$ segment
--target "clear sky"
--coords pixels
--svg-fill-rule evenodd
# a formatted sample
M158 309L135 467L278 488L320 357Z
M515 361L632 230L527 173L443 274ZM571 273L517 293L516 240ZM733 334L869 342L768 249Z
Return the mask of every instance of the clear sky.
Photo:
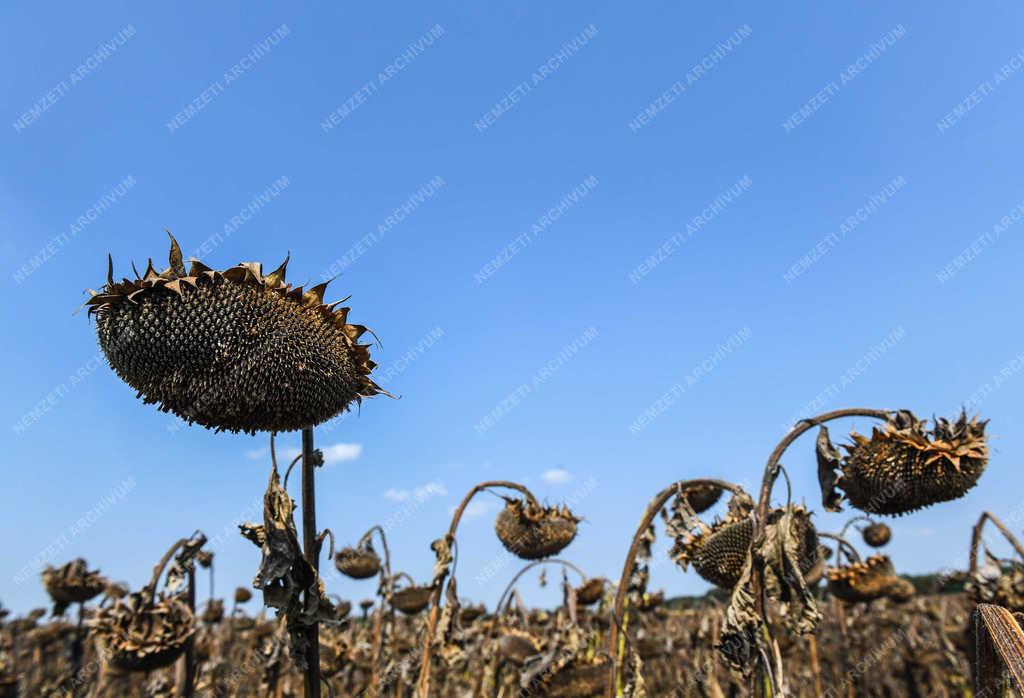
M5 454L0 601L20 611L45 602L36 567L82 556L113 578L141 585L166 546L199 527L214 539L219 589L249 584L260 556L234 529L235 520L257 518L269 467L266 436L214 434L143 405L98 357L93 323L75 308L104 281L107 252L122 276L151 257L165 265L169 227L189 252L220 268L250 259L275 266L291 251L290 280L336 276L327 298L351 296L351 320L373 327L383 344L372 351L386 388L402 399L379 398L316 433L330 460L318 480L319 522L348 544L372 524L387 522L396 566L423 581L433 565L429 542L441 534L460 495L480 479L520 480L551 503L569 499L586 521L566 556L592 574L617 577L634 527L651 495L675 479L715 475L755 487L768 453L794 419L843 406L908 407L923 415L953 415L963 405L992 419L990 469L968 498L896 520L890 552L900 571L921 572L963 563L972 521L987 507L1020 531L1024 337L1019 320L1024 191L1020 131L1024 92L1022 8L1014 2L834 5L543 3L273 4L236 3L90 4L18 2L0 9L3 110L0 130L0 212ZM516 570L491 532L499 500L485 494L472 509L460 532L459 593L492 605ZM787 456L797 498L819 505L810 436ZM651 585L677 595L705 589L697 576L660 564ZM357 601L375 589L327 575L329 589ZM530 603L554 604L559 594L530 582L522 590ZM817 514L821 529L836 530L846 515Z

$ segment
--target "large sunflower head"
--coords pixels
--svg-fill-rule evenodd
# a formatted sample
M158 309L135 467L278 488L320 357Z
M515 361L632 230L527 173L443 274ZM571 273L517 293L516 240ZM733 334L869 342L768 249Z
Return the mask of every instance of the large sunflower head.
M870 438L854 433L841 467L838 483L852 506L869 513L899 515L937 503L960 498L975 485L986 468L988 457L985 430L987 423L962 413L956 421L937 419L929 432L925 423L908 411L900 411L893 416L882 429L875 428Z
M327 282L308 289L285 283L287 260L267 275L260 264L248 262L218 272L193 259L187 271L177 242L171 236L170 267L158 273L150 261L143 276L115 282L109 258L106 284L87 301L90 316L96 316L99 343L112 368L145 402L211 429L248 432L297 430L324 422L366 397L382 392L369 376L375 365L369 356L369 346L358 341L368 328L347 323L349 308L322 302Z

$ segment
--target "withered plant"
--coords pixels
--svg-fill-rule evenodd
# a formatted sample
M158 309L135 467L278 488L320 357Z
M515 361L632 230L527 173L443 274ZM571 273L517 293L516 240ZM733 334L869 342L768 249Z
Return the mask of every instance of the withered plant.
M106 283L86 301L89 317L95 317L99 344L111 367L147 403L154 403L186 421L219 431L302 431L302 470L303 554L314 575L318 568L320 539L315 519L315 467L324 463L314 455L312 428L367 398L385 392L369 377L376 364L370 359L369 346L358 341L368 328L348 322L349 308L323 302L328 281L308 289L286 283L287 258L276 270L264 275L261 263L244 262L219 272L192 258L187 270L180 246L170 233L169 267L158 273L150 259L145 272L115 282L112 256L108 256ZM318 657L318 621L315 614L306 627L300 655ZM318 660L306 664L305 697L312 698L320 693ZM304 589L306 607L313 608L319 603L316 589Z
M430 698L430 686L433 654L436 647L448 645L459 610L453 551L457 552L457 530L467 506L477 494L499 488L512 490L520 494L521 498L505 498L505 506L496 519L495 530L499 539L508 550L522 559L533 560L557 554L571 542L576 534L578 519L565 507L549 507L541 505L524 485L507 481L486 481L477 484L468 491L454 511L447 534L430 544L436 558L431 585L431 606L422 637L421 646L420 670L416 692L417 698ZM441 605L442 594L446 597L443 612Z

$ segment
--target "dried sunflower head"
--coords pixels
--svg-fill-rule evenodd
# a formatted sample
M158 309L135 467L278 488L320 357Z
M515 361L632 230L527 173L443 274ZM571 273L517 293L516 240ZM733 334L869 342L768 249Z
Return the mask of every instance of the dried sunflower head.
M117 601L111 606L99 609L90 623L94 634L113 666L126 671L149 671L171 665L184 652L186 641L195 633L195 619L187 604L177 596L154 596L148 587Z
M408 615L415 615L421 612L430 604L433 587L425 585L421 586L412 585L395 591L392 596L392 604L399 610Z
M567 507L544 507L532 501L506 498L506 505L499 513L495 522L496 535L508 551L525 560L535 560L557 554L572 542L576 535L579 518L575 517Z
M250 432L295 430L322 423L348 408L351 403L382 392L369 376L375 364L370 360L368 346L357 342L367 328L347 323L348 309L322 303L327 282L306 290L285 283L286 260L278 269L264 276L260 263L246 263L218 272L193 259L186 272L180 248L171 237L170 268L157 273L150 262L143 277L115 282L109 260L106 285L87 302L90 315L96 315L99 343L113 370L148 403L155 403L185 420L213 429Z
M580 605L587 606L591 605L600 601L604 594L605 588L605 580L601 578L591 578L575 590L576 603Z
M826 570L829 591L838 598L851 603L874 600L892 596L895 600L905 601L913 595L913 586L898 576L890 559L884 555L873 555L866 560L838 567L831 567Z
M206 624L210 625L214 625L219 623L223 620L225 612L224 603L222 599L210 599L205 608L201 617L202 621Z
M470 605L460 608L459 613L459 621L463 624L470 624L486 614L486 607L482 604L477 605Z
M723 489L711 485L702 485L688 488L686 492L686 497L690 506L695 514L700 514L709 509L717 503L723 494Z
M964 589L975 603L986 603L1006 607L1015 612L1024 610L1024 568L1018 563L1006 563L992 555L986 549L985 554L986 562L970 573L965 580Z
M546 684L544 695L553 698L589 698L603 694L607 686L611 669L610 661L605 656L596 656L589 660L585 657L577 656L575 660L554 674Z
M343 574L353 579L361 580L375 576L381 570L381 560L367 540L357 548L348 547L344 548L335 555L335 566Z
M239 604L247 603L252 597L252 593L249 588L241 587L237 587L234 592L234 603Z
M343 621L351 613L352 607L352 603L339 597L332 597L337 599L334 604L334 614L337 621Z
M752 540L754 528L752 519L747 517L739 520L726 519L716 523L705 533L697 536L693 539L691 547L680 556L684 560L688 558L695 570L703 579L723 589L731 589L738 581L747 557Z
M863 539L867 545L875 548L884 547L891 539L891 529L886 524L879 522L875 522L865 527L862 532Z
M842 490L852 506L869 513L899 515L942 502L960 498L977 483L987 464L988 454L985 433L987 422L968 417L964 411L955 422L937 418L931 431L926 430L926 421L917 419L910 411L900 411L893 416L883 428L875 428L870 438L855 433L851 434L853 444L845 446L847 453L843 459L837 485Z
M754 530L753 519L741 510L716 523L709 528L703 529L686 541L678 541L671 554L680 565L692 564L693 568L705 580L723 589L732 589L740 579L751 547ZM791 525L797 528L792 533L798 544L798 560L801 573L806 575L820 559L816 532L810 520L810 514L804 507L795 506L792 513ZM778 523L786 512L786 509L774 509L768 513L767 525L771 526Z
M543 645L542 641L533 635L521 630L510 628L497 640L498 652L502 659L518 667L524 666L529 658L539 653Z
M102 593L107 586L107 582L98 571L90 571L85 560L78 558L58 568L48 566L42 573L43 584L54 603L53 615L62 615L71 603L83 603L92 599Z

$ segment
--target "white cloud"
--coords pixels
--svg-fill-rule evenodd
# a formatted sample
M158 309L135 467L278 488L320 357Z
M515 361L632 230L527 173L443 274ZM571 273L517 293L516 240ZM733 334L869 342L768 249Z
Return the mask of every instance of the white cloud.
M413 497L418 504L429 498L436 496L445 496L449 493L440 480L435 480L424 485L415 487L413 490L390 488L384 492L384 497L389 500L395 502L404 502Z
M326 465L331 465L337 463L354 460L360 456L362 451L362 445L357 443L340 443L322 448Z
M325 466L357 459L361 454L363 445L355 443L338 443L328 446L320 446L324 456ZM301 447L286 447L278 446L276 450L279 463L282 467L286 467L295 458L301 454ZM253 460L269 459L269 448L263 447L245 451L246 458Z
M557 485L566 484L572 481L573 477L569 471L563 468L554 468L546 471L541 475L542 480L547 484L552 485Z

